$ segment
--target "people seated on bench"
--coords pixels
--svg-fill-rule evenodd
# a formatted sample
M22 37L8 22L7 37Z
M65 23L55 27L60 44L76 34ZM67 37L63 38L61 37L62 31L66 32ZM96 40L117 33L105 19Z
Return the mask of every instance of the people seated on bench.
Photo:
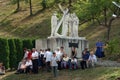
M69 63L70 69L77 69L77 61L76 57L72 57L70 64Z
M30 73L32 70L32 63L31 59L28 58L27 60L25 59L24 59L19 63L18 68L16 74L23 73Z
M66 55L68 54L64 54L61 62L61 68L67 68L68 63L69 59L70 58Z
M93 51L91 51L90 54L88 61L88 67L94 67L97 61L96 55L95 55Z
M82 69L88 68L87 67L87 62L89 58L90 53L89 52L87 49L87 47L82 53L82 61L80 62L81 68Z
M0 64L0 75L4 75L5 73L5 65L4 67L2 61Z
M28 58L26 61L25 65L26 69L25 68L25 73L31 73L32 71L32 60Z
M24 58L20 63L19 61L18 68L16 74L23 73L25 72L26 67L25 63L26 65L26 60Z

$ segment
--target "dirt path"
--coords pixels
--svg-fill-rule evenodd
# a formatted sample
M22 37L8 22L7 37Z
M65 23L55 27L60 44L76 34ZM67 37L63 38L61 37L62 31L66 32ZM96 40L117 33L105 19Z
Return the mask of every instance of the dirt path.
M8 72L4 74L6 75L0 75L0 80L7 76L11 75L12 74L16 72L14 71L12 72Z

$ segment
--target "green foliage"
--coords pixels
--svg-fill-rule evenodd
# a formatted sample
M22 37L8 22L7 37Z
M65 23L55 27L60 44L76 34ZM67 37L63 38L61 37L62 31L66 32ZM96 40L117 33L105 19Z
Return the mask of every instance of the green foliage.
M9 69L9 48L8 41L9 40L5 39L0 38L0 62L4 62L3 63L7 69L8 67Z
M106 54L107 56L105 57L111 60L115 60L119 59L120 53L120 42L118 38L115 39L111 40L110 40L106 49Z
M17 68L17 63L18 65L17 60L17 53L15 44L14 39L10 39L8 40L9 44L9 48L10 52L9 58L10 60L9 61L10 65L10 69Z
M33 48L35 48L35 40L32 40Z
M17 53L17 63L19 63L23 57L24 56L23 51L23 44L21 39L14 39L15 44Z
M46 0L42 0L41 6L42 4L43 9L46 9L47 5Z
M120 48L119 50L120 44L120 40L118 39L112 39L114 40L110 40L108 46L108 52L111 54L120 54Z
M33 45L32 40L28 39L24 39L23 42L23 48L32 49L33 47Z
M13 4L16 4L17 2L17 0L11 0L12 5Z

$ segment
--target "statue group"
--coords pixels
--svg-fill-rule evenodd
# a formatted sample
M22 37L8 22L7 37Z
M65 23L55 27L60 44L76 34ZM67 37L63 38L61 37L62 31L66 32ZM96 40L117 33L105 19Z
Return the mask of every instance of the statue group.
M79 19L76 15L75 13L69 13L69 12L68 8L67 8L63 10L63 9L60 4L59 7L63 13L62 17L59 21L59 18L57 16L57 12L54 12L51 18L51 33L50 37L68 37L66 36L71 37L78 37L78 33ZM61 25L62 25L62 31L60 35L58 32L58 31Z

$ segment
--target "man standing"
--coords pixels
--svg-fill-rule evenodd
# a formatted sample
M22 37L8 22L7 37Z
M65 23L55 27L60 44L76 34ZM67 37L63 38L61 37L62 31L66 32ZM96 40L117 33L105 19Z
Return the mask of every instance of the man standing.
M57 61L59 61L57 57L55 52L53 52L53 56L51 58L51 62L52 70L55 78L56 76L57 78L58 73L57 72L57 68L58 66Z
M38 72L38 57L39 55L35 48L33 48L32 51L32 59L33 69L33 73L37 74Z
M52 55L52 51L51 53L50 48L48 48L44 56L46 59L46 67L48 72L52 71L51 70L50 64Z

